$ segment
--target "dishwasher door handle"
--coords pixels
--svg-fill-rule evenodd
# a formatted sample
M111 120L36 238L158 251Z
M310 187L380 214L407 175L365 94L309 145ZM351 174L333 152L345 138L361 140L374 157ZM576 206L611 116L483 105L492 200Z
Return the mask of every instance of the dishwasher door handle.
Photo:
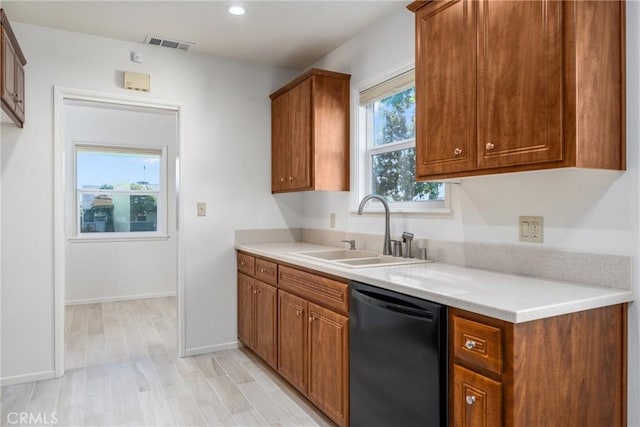
M387 301L384 299L384 295L380 295L367 293L354 289L352 292L352 296L358 300L372 306L402 314L413 317L416 317L424 321L433 322L433 313L429 310L406 306L399 304ZM378 296L383 298L375 298Z

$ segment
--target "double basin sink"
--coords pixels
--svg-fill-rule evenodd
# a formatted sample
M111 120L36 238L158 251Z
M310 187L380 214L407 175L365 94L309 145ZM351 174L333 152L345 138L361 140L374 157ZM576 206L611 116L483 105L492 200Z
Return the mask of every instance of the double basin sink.
M324 250L296 252L290 254L318 261L325 261L334 265L351 268L361 268L391 266L423 263L431 261L417 259L386 256L370 251L360 250L334 249L336 250Z

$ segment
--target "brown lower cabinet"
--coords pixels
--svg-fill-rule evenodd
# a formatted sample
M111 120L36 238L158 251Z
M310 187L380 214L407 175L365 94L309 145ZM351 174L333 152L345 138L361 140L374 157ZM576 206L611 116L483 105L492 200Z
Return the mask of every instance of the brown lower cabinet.
M284 378L339 426L349 426L349 360L348 285L326 277L274 263L238 252L238 336L240 340L273 367ZM264 277L276 286L261 282L257 277ZM270 273L274 270L278 272L277 277Z
M347 425L348 391L348 318L282 290L278 290L279 331L278 336L278 372L333 420L340 425Z
M238 333L240 340L274 368L277 366L277 350L276 346L277 318L276 314L277 306L276 298L277 292L275 287L252 278L242 273L238 273Z
M479 426L626 426L626 303L610 306L516 324L499 320L453 308L449 309L450 323L450 418L454 426L474 427Z

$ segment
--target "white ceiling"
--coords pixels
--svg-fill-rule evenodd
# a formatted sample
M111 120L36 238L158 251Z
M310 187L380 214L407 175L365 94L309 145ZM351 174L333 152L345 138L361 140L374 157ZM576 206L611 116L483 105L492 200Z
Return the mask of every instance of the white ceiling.
M291 1L241 1L248 8L245 16L232 16L226 12L226 6L233 1L45 1L3 0L2 5L10 21L38 25L134 42L144 43L146 34L196 43L192 51L242 60L246 60L299 70L306 68L350 38L386 15L404 9L409 2L400 0L318 1L305 0Z

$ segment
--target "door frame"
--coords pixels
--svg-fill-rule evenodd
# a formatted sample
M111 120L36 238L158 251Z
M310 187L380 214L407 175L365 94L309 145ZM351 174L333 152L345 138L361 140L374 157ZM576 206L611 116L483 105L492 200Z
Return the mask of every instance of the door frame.
M186 357L186 328L184 264L183 256L184 252L183 241L180 236L183 215L180 201L181 159L185 132L183 103L179 101L151 98L140 96L54 86L53 91L54 106L53 129L54 154L53 169L53 210L54 234L53 238L54 270L54 317L53 321L54 343L54 376L59 377L64 375L64 341L66 264L67 259L66 248L67 235L65 215L66 175L68 166L65 161L66 149L64 145L64 101L68 99L98 102L126 106L151 108L176 111L178 116L175 189L176 193L177 285L177 351L179 357Z

